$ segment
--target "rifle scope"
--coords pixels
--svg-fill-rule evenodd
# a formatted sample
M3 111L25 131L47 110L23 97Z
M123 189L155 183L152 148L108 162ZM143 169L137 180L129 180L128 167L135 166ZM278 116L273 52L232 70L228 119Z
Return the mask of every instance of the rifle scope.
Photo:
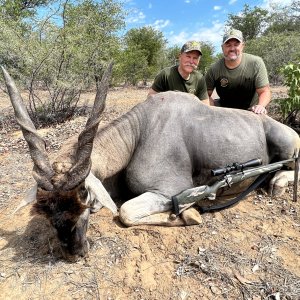
M211 170L211 174L212 176L216 176L224 174L227 174L231 172L240 170L243 171L243 169L247 168L248 167L253 167L258 166L262 164L262 160L260 159L253 159L243 163L234 163L225 167L215 169Z

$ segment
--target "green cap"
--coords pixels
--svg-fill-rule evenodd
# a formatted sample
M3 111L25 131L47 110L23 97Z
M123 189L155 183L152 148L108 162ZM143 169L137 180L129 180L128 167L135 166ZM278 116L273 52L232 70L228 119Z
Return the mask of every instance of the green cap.
M225 33L223 37L223 44L227 42L228 40L232 39L236 39L240 42L242 43L243 41L243 35L241 31L236 29L231 29Z
M181 53L183 53L184 51L184 53L192 51L199 51L201 56L202 54L200 42L196 41L189 41L187 42L183 45L181 49Z

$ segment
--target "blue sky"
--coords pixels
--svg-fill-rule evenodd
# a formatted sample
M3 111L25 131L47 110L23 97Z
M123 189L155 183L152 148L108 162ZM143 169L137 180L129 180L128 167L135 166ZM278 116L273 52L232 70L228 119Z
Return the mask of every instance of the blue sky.
M126 0L125 8L129 10L130 13L126 19L127 29L141 27L149 25L163 32L164 36L168 41L170 46L177 45L181 46L186 41L192 39L207 42L211 42L215 47L216 53L221 51L220 45L224 31L224 24L229 13L236 14L240 12L246 3L252 8L256 6L266 9L270 9L271 5L278 3L286 5L291 3L291 0L250 0L246 1L238 0L219 0L215 1L203 0Z

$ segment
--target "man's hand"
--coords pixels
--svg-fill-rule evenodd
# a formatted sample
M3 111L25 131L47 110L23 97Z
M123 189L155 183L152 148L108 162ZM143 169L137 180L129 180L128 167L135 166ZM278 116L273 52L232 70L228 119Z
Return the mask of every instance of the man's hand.
M266 108L262 105L255 105L251 107L250 110L257 114L267 114L267 112Z

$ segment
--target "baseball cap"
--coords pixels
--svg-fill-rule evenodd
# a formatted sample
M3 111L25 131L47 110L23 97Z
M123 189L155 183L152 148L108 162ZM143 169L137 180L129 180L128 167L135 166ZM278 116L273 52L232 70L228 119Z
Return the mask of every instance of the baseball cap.
M243 41L243 35L241 31L236 29L231 29L225 33L223 37L223 44L227 42L228 40L232 39L236 39L240 42L242 43Z
M181 51L181 53L185 52L184 53L192 51L199 51L201 56L202 54L200 42L196 41L188 41L182 46Z

